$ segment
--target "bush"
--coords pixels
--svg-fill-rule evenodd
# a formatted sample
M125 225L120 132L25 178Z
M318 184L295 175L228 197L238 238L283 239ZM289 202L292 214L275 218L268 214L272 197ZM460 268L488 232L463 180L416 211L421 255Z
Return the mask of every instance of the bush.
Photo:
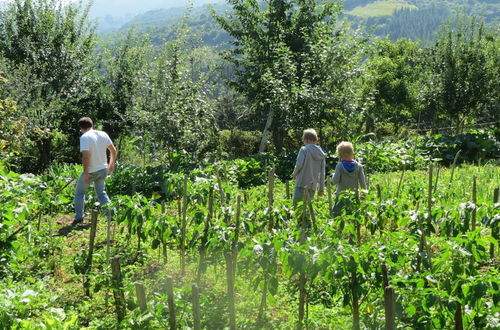
M245 157L258 153L259 145L261 137L261 132L255 131L245 131L237 129L232 130L225 130L221 131L219 139L222 150L227 153L233 158L238 158Z
M298 150L274 155L270 153L260 154L233 160L219 161L207 160L202 163L197 163L189 159L187 155L177 154L169 166L141 167L130 165L118 165L114 174L107 183L110 194L131 194L136 192L148 195L159 193L166 199L178 197L181 191L182 177L186 174L190 175L192 179L198 178L213 179L215 171L219 169L226 180L237 182L240 188L249 188L267 183L267 172L274 166L277 179L284 181L289 180L294 167ZM414 137L406 140L373 142L360 143L355 145L356 158L364 165L366 172L386 172L406 169L411 170L426 168L430 159L439 159L442 164L449 165L452 161L457 151L462 150L460 162L475 162L479 160L499 159L499 140L497 131L474 131L466 134L454 136L436 135L425 138L421 137ZM339 160L334 153L327 154L326 163L326 173L331 173Z
M407 140L374 142L363 143L355 146L356 152L356 158L361 161L365 168L365 172L385 172L401 170L405 168L409 170L413 170L422 168L426 166L426 159L428 159L423 151L419 146L421 142L421 138L418 137Z
M431 157L440 159L443 164L448 165L452 164L457 153L461 150L457 163L468 162L478 162L487 160L500 158L500 141L499 136L500 130L495 130L476 130L464 134L454 135L444 135L438 134L425 139L422 147L429 153Z

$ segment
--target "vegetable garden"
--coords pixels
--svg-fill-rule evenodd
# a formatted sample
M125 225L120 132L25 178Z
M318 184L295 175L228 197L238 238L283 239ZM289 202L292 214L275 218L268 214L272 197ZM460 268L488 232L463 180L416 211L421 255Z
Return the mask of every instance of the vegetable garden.
M3 192L0 204L3 220L0 226L0 267L2 287L0 291L0 328L120 328L143 329L177 328L240 329L343 329L450 328L463 329L499 327L498 229L500 216L498 200L499 168L493 164L444 168L435 164L426 169L369 175L369 191L340 217L332 218L330 212L334 198L330 187L324 196L293 208L291 201L292 182L279 181L272 166L266 167L264 184L240 188L237 174L227 162L185 174L164 174L156 183L158 190L146 195L131 187L128 194L113 194L110 219L95 210L83 225L71 226L67 214L71 213L73 181L79 168L55 165L44 176L19 175L2 168L0 184ZM109 181L109 189L118 191L128 170L122 166ZM142 181L155 181L143 173Z

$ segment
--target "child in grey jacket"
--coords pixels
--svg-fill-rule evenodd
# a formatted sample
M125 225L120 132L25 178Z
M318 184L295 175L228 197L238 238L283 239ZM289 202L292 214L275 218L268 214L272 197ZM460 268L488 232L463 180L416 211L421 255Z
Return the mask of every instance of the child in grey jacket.
M291 177L296 180L293 201L294 205L305 199L306 192L311 200L312 199L316 190L318 191L318 195L322 196L324 192L325 172L325 154L319 145L317 145L318 141L317 132L313 129L304 130L302 138L304 145L300 150L298 154L294 170Z
M366 184L365 177L362 165L354 159L354 149L352 143L348 142L341 142L337 147L337 151L340 160L335 169L335 172L332 179L333 184L337 185L336 194L337 198L333 210L334 217L340 214L342 209L350 200L341 198L341 191L350 190L358 194L359 185L362 189L366 189Z

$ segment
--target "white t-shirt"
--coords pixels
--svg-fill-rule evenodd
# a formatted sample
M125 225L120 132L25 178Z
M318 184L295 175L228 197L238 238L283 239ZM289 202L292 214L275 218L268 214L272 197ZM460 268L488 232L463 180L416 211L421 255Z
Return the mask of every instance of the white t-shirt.
M97 130L92 129L84 133L80 138L80 152L85 151L90 151L90 156L88 172L91 173L107 168L108 168L107 159L107 154L106 150L112 143L111 139L105 132Z

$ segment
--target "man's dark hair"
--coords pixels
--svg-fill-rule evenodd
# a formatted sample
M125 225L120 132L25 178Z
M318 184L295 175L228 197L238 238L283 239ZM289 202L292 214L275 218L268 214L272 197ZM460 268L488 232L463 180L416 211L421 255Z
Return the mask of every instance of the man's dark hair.
M82 129L86 129L91 128L93 127L93 123L91 119L92 118L86 117L82 117L78 122L79 127Z

